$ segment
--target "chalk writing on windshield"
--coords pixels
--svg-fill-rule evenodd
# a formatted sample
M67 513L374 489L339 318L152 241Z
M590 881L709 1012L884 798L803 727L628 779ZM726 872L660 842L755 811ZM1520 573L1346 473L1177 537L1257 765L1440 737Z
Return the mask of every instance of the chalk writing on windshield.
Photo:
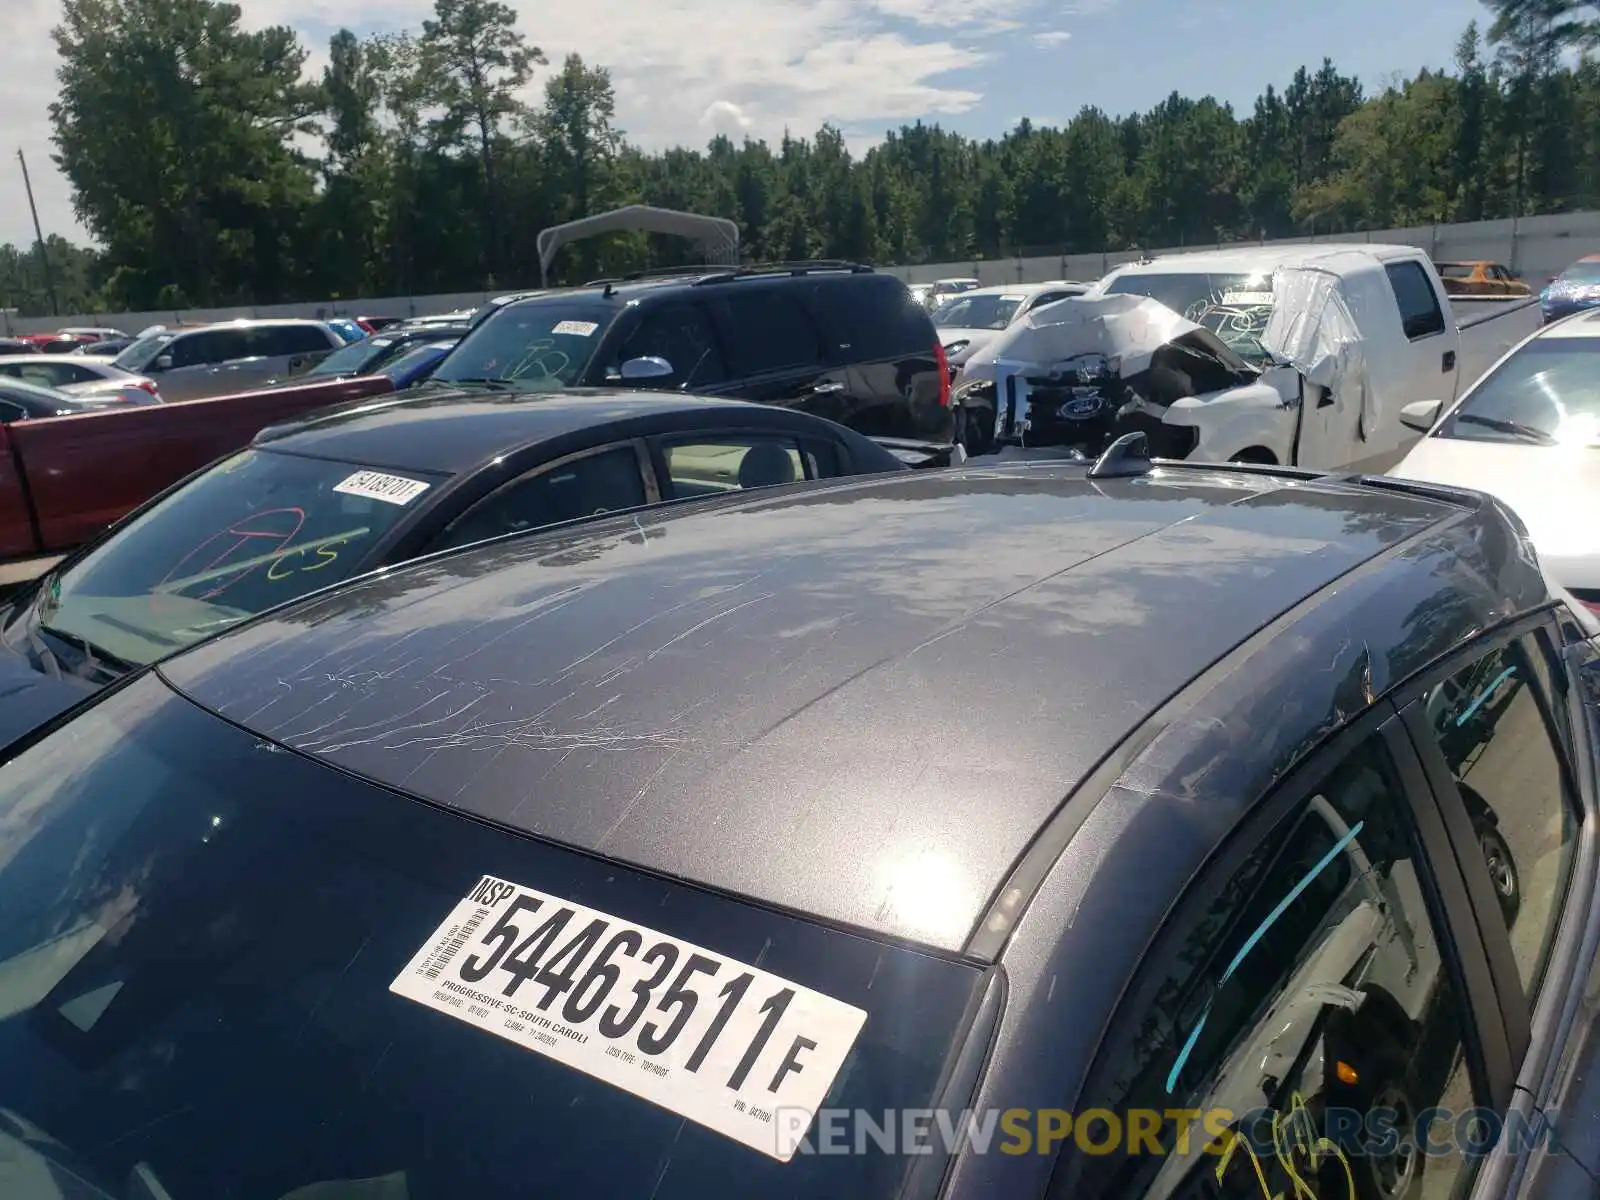
M1288 1112L1273 1112L1271 1129L1272 1157L1289 1181L1292 1192L1272 1188L1263 1164L1249 1138L1238 1128L1228 1131L1217 1153L1221 1155L1215 1171L1216 1182L1221 1184L1238 1151L1242 1148L1262 1192L1263 1200L1357 1200L1354 1171L1348 1156L1338 1145L1317 1131L1315 1119L1298 1092L1292 1095ZM1301 1170L1301 1163L1313 1178L1320 1178L1321 1167L1330 1159L1339 1163L1343 1170L1345 1185L1342 1198L1322 1195L1308 1182Z

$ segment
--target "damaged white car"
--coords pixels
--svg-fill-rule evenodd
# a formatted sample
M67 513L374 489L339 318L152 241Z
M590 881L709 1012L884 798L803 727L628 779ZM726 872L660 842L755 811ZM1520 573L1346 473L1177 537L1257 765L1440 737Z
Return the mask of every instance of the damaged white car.
M1470 336L1459 326L1426 255L1412 247L1299 245L1177 255L1116 269L1083 298L1063 300L1022 319L966 362L954 394L962 440L972 454L1007 444L1070 446L1092 456L1124 432L1143 431L1160 457L1289 464L1321 469L1382 470L1394 463L1417 436L1398 421L1401 406L1438 393L1452 396L1463 373L1457 350L1476 363L1494 349L1493 338L1515 338L1517 321L1496 319Z

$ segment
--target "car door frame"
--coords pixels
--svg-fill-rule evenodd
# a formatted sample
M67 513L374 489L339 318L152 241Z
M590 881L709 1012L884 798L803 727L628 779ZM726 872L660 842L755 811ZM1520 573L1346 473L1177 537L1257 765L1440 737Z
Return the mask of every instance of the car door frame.
M497 497L510 488L577 461L632 446L646 497L646 507L661 502L661 491L646 435L635 435L616 438L527 463L541 448L535 447L525 456L507 463L505 472L487 476L481 472L457 477L442 488L435 502L373 549L369 559L358 570L368 570L462 548L457 546L432 546L433 542L447 533L451 527ZM595 517L595 513L482 540L495 541L503 537L520 537ZM634 505L613 512L634 511Z
M1582 651L1587 643L1569 644L1559 628L1556 609L1547 608L1497 628L1450 653L1394 693L1416 753L1429 777L1459 865L1481 854L1465 808L1426 711L1426 695L1434 686L1494 651L1530 637L1540 639L1536 678L1530 681L1560 761L1564 784L1578 804L1579 822L1566 890L1535 1001L1530 1007L1512 953L1510 937L1484 870L1462 870L1495 983L1499 1017L1506 1029L1517 1086L1515 1107L1532 1128L1542 1124L1550 1097L1559 1087L1563 1064L1579 1050L1573 1043L1586 981L1600 966L1600 885L1600 804L1597 800L1595 711L1585 698L1574 650ZM1502 1138L1482 1167L1475 1195L1511 1195L1544 1148L1512 1147ZM1589 1039L1600 1039L1600 1031L1590 1030Z
M1473 1095L1503 1114L1514 1098L1514 1072L1500 1023L1493 1019L1495 992L1476 918L1434 794L1396 704L1386 698L1379 700L1298 762L1254 800L1215 841L1204 862L1168 902L1168 911L1126 978L1115 1012L1127 1006L1128 990L1147 968L1153 953L1164 951L1175 913L1192 909L1197 881L1205 894L1220 894L1228 877L1283 821L1306 810L1310 799L1362 744L1377 739L1386 751L1405 799L1419 883L1428 904L1428 920L1439 945L1441 964L1457 988L1466 1023L1463 1045L1468 1052ZM1086 1095L1107 1050L1110 1023L1097 1034L1065 1106L1073 1114L1103 1103L1104 1097ZM1071 1149L1066 1145L1047 1171L1049 1186L1041 1193L1052 1200L1076 1194L1061 1189L1074 1178L1060 1175ZM957 1165L976 1168L970 1178L984 1183L966 1194L987 1195L985 1187L1006 1177L989 1173L988 1155ZM1071 847L1051 866L1051 875L1073 871ZM1057 935L1061 940L1081 934L1071 925ZM1004 1037L1026 1041L1026 1030L1008 1032ZM1477 1178L1483 1175L1487 1158L1477 1165Z

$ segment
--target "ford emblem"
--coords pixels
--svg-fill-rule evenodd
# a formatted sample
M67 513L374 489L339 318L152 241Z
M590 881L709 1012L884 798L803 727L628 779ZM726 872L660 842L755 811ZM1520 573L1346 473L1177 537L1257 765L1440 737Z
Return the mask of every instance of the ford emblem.
M1091 393L1078 395L1064 403L1058 408L1058 417L1068 420L1087 420L1099 414L1107 404L1103 396Z

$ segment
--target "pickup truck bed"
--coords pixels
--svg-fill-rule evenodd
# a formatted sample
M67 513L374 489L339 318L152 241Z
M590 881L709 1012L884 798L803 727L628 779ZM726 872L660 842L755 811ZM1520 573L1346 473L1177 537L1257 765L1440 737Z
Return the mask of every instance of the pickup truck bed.
M0 570L27 577L18 560L34 560L39 573L54 559L92 537L159 492L219 458L248 444L262 427L322 407L392 391L392 382L382 375L247 392L229 396L19 422L0 426Z

